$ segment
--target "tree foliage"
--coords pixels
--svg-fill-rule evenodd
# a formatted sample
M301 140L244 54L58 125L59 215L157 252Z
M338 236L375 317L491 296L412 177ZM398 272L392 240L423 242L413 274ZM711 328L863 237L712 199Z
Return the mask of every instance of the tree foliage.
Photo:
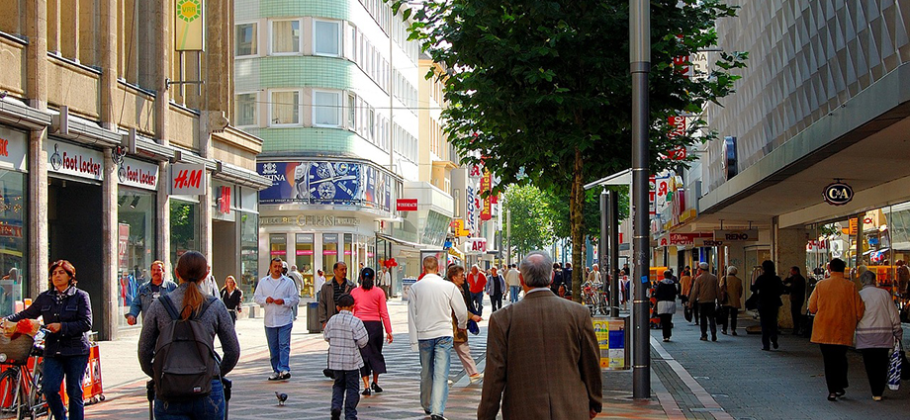
M504 207L510 214L509 219L511 227L510 246L520 255L524 255L531 251L543 249L552 243L553 237L551 231L552 219L547 204L545 194L533 185L515 185L506 189Z
M451 70L446 74L445 97L450 106L442 113L451 143L472 163L482 162L501 179L498 189L513 183L529 182L565 201L569 207L574 266L581 266L585 229L583 184L631 167L631 76L629 70L629 0L424 0L422 7L406 11L404 17L413 19L410 37L420 39L434 61ZM735 15L735 9L716 0L651 0L650 146L651 168L655 173L671 164L657 155L701 140L695 134L706 127L700 117L689 123L689 133L669 137L668 117L681 114L700 115L704 105L731 93L736 76L730 70L744 66L745 53L722 53L710 74L687 78L674 63L674 58L693 55L698 50L716 45L715 20ZM579 289L582 270L577 270L573 283L573 296L580 297ZM407 0L389 0L396 13Z
M553 234L555 238L571 238L571 231L569 209L567 198L559 195L556 191L549 190L542 193L546 201ZM600 234L600 216L599 197L602 190L600 187L586 191L583 214L584 221L583 232L584 236L594 242L598 241ZM619 216L617 220L623 220L629 216L629 187L610 187L613 192L619 194Z

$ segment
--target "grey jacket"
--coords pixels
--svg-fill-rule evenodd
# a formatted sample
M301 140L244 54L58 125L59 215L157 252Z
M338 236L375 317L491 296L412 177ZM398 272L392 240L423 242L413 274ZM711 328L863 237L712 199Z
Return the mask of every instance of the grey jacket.
M206 331L213 336L217 335L222 347L223 354L220 366L221 376L228 374L236 365L240 354L240 348L232 320L224 304L219 300L215 300L202 316L200 320ZM155 347L160 331L172 321L164 306L156 299L144 315L141 333L139 339L139 362L144 373L153 378L152 362ZM183 306L183 300L186 289L192 283L184 283L168 295L179 312Z
M326 281L321 288L317 310L317 317L321 325L325 324L329 318L335 314L336 312L334 297L333 284L336 280L333 278ZM349 294L356 286L349 280L345 279L345 294Z

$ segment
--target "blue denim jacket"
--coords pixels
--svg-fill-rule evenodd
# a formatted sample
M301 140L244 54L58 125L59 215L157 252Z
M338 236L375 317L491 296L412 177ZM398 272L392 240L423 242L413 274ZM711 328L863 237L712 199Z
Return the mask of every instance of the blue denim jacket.
M44 324L61 323L61 329L56 333L48 333L45 339L45 357L56 356L88 355L90 346L87 333L92 329L92 312L89 295L85 292L75 287L71 287L66 290L66 297L58 303L56 296L56 290L49 290L41 293L29 307L22 311L9 317L9 321L17 321L23 319L36 319L41 315Z
M151 290L151 281L143 283L138 289L137 295L133 300L130 306L130 310L128 314L138 318L140 312L147 311L155 299ZM164 296L173 291L177 288L177 284L168 280L163 280L160 289L160 296Z

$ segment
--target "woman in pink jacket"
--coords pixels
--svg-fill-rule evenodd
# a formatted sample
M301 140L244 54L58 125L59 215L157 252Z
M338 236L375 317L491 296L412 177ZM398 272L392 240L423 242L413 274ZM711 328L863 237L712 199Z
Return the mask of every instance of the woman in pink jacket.
M382 388L378 384L379 375L387 372L384 358L382 354L383 340L383 325L386 333L385 338L390 345L393 339L389 314L387 309L385 292L379 287L374 287L375 279L375 271L368 267L362 270L360 274L360 286L353 290L351 294L355 301L353 315L362 321L369 335L369 344L360 350L364 363L361 372L364 388L362 395L369 396L374 392L383 392ZM372 385L369 381L369 377L372 372L373 378Z

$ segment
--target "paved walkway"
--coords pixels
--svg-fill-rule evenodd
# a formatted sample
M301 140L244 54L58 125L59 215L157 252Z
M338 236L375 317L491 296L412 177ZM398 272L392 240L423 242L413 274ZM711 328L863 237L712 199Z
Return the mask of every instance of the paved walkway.
M850 354L851 373L847 399L833 403L827 401L820 352L804 338L782 336L780 351L761 352L759 335L747 335L742 327L755 324L751 319L742 318L738 337L720 335L717 343L698 341L698 328L677 316L672 342L662 343L659 330L652 330L651 349L652 364L651 381L653 398L637 402L632 399L631 371L604 372L604 412L597 418L656 419L792 419L806 418L849 419L869 417L882 418L906 418L907 391L887 392L885 402L872 402L859 354ZM230 419L273 419L277 416L296 419L324 419L328 417L332 382L322 376L327 346L320 334L306 334L303 310L292 337L291 363L293 376L290 381L278 383L265 381L270 371L261 319L243 319L237 322L242 348L241 361L231 375L236 388L230 406ZM406 303L393 300L390 304L395 342L384 349L390 371L379 380L386 392L362 399L358 408L361 419L427 419L419 405L419 360L407 344ZM103 369L108 401L87 407L87 417L101 419L144 419L148 416L144 385L146 379L139 370L135 355L137 341L134 337L102 344ZM481 384L472 385L454 356L450 377L453 382L445 415L452 420L475 419L480 396ZM486 324L481 322L481 335L471 337L472 352L481 371L485 363ZM287 406L278 407L275 392L288 393Z

